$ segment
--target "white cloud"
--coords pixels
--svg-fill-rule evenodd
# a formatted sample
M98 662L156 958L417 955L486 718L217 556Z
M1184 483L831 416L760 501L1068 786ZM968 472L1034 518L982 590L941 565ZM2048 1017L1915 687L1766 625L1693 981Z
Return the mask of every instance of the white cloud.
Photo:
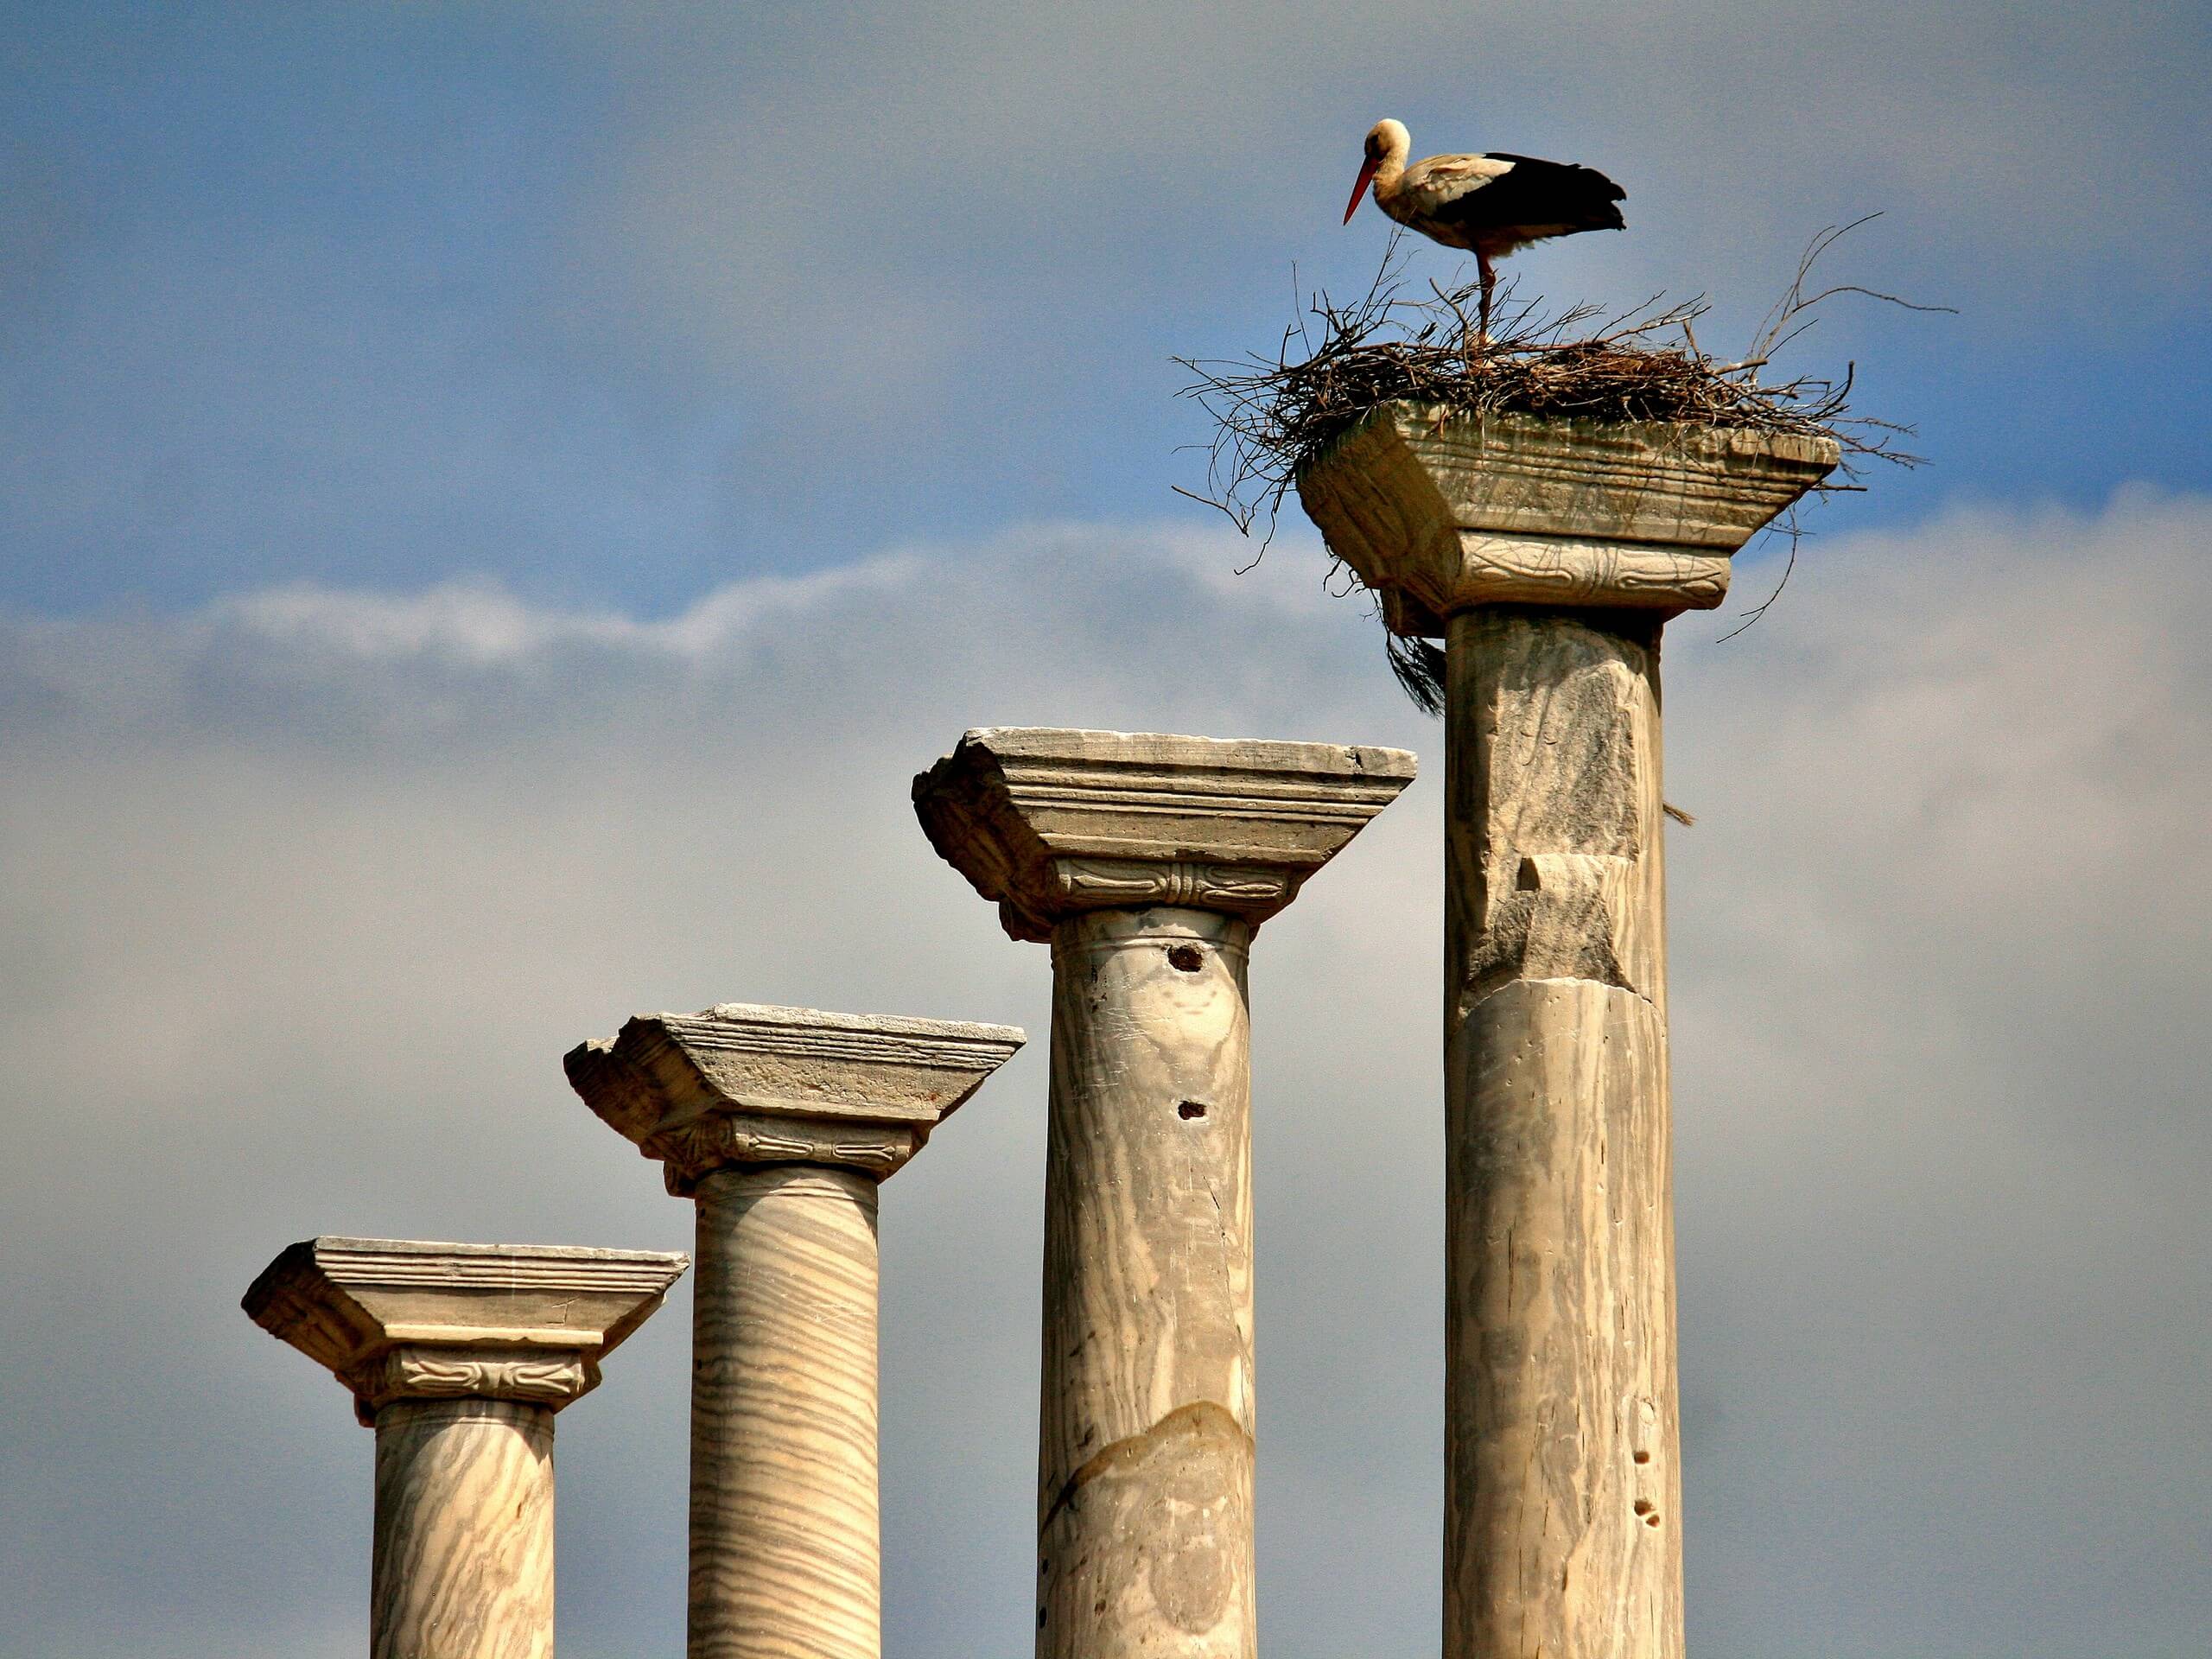
M408 595L339 589L305 583L267 589L208 607L208 620L256 646L310 658L324 653L340 659L505 664L569 646L595 645L650 657L698 658L729 645L769 620L808 615L852 593L891 591L912 584L918 569L913 556L889 556L798 577L769 577L719 589L672 619L647 622L606 610L562 610L526 602L495 582L460 579Z
M1018 1021L1033 1043L887 1192L886 1457L890 1643L920 1656L1018 1647L1027 1625L1046 966L935 860L911 821L905 782L972 723L1065 723L1402 743L1429 773L1262 935L1255 958L1265 1589L1268 1643L1350 1652L1433 1645L1440 1292L1435 1044L1440 734L1395 698L1363 606L1319 596L1319 554L1291 537L1248 577L1230 537L1062 526L963 549L910 548L810 579L734 586L665 620L533 606L488 585L392 594L272 588L181 617L0 624L0 714L11 785L0 805L10 1110L0 1193L11 1218L0 1427L22 1503L0 1512L0 1554L22 1566L0 1643L27 1659L157 1645L176 1654L335 1653L358 1646L368 1450L337 1388L248 1325L234 1299L278 1245L320 1230L682 1247L683 1207L565 1090L557 1057L634 1010L748 999ZM2192 1422L2212 1253L2196 1198L2212 1171L2197 1100L2209 1046L2198 1006L2212 908L2206 865L2209 503L2128 496L2094 516L1962 513L1914 531L1810 543L1784 601L1738 642L1695 616L1669 632L1670 794L1701 816L1671 847L1694 1636L1713 1655L2183 1653L2200 1639L2184 1589L2209 1541L2193 1497L2212 1472ZM681 1619L684 1318L679 1300L610 1364L607 1389L563 1419L563 1651L673 1649Z

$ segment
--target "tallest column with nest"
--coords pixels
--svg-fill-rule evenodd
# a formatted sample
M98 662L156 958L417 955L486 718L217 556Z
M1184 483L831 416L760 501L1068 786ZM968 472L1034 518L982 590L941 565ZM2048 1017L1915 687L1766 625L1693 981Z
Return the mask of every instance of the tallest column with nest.
M1388 626L1433 662L1433 638L1446 642L1440 690L1447 744L1445 1034L1447 1213L1445 1659L1680 1659L1683 1646L1661 779L1660 632L1669 616L1720 602L1734 550L1837 466L1839 447L1827 438L1679 425L1465 414L1399 404L1374 410L1300 467L1296 487L1332 549L1381 598Z

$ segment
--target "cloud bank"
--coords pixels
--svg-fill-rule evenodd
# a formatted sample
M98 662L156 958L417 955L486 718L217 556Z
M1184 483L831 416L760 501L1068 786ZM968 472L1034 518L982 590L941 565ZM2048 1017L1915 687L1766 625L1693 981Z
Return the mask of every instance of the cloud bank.
M0 1649L32 1659L103 1651L283 1656L357 1652L365 1614L369 1446L335 1385L247 1324L235 1299L278 1246L320 1230L685 1248L688 1212L564 1088L559 1054L633 1012L740 999L1021 1023L1033 1041L886 1192L884 1395L888 1644L918 1657L1017 1650L1027 1641L1047 967L932 856L910 817L906 780L971 724L1057 723L1403 744L1428 773L1261 936L1254 962L1264 1619L1269 1648L1317 1654L1433 1649L1440 1518L1441 1228L1437 1092L1440 732L1396 700L1363 606L1321 594L1316 550L1289 539L1241 579L1242 544L1211 535L1078 525L904 550L810 576L734 585L665 620L527 602L492 583L391 593L273 587L172 617L0 620L0 903L7 908L4 1307ZM2087 515L1957 513L1911 533L1809 543L1783 603L1733 644L1698 616L1669 630L1669 795L1700 817L1670 842L1692 1640L1712 1658L2195 1653L2211 1459L2198 1427L2212 1272L2202 981L2212 907L2202 826L2212 814L2211 502L2142 494ZM575 1659L680 1647L687 1306L681 1295L610 1363L606 1388L562 1420L562 1645Z

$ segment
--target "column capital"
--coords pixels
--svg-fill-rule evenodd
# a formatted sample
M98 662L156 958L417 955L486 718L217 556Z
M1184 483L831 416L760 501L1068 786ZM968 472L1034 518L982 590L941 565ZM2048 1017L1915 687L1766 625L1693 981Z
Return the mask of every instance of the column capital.
M1289 904L1305 879L1327 861L1413 779L1416 759L1408 752L1382 747L1044 728L984 728L967 732L954 750L913 781L914 806L932 846L986 898L998 902L1004 928L1015 939L1047 940L1058 918L1083 911L1173 905L1237 915L1255 925Z
M1840 448L1831 439L1671 423L1551 419L1517 415L1472 416L1400 403L1376 410L1298 470L1299 497L1331 549L1383 599L1386 621L1397 633L1442 637L1441 618L1478 604L1504 603L1654 611L1664 616L1719 606L1728 588L1732 554L1840 464Z
M257 1324L327 1367L354 1394L360 1421L370 1424L378 1408L395 1401L470 1398L503 1400L559 1408L598 1385L600 1357L625 1339L659 1306L666 1290L690 1264L684 1254L557 1247L489 1245L321 1236L294 1244L277 1255L248 1290L242 1306Z
M934 1129L1027 1040L1017 1027L731 1003L691 1015L653 1014L631 1018L613 1040L582 1043L563 1058L571 1084L594 1112L663 1165L671 1192L687 1196L703 1175L722 1166L797 1162L844 1166L884 1179L911 1159Z

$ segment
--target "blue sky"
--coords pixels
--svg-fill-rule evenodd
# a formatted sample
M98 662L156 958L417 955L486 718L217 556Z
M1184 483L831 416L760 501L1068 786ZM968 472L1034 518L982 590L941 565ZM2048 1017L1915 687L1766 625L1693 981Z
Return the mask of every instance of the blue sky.
M1364 279L1387 229L1378 213L1335 225L1367 122L1395 111L1425 148L1515 148L1604 165L1628 185L1630 232L1526 253L1510 269L1533 293L1624 304L1660 289L1714 296L1709 344L1744 339L1812 232L1867 211L1886 214L1838 251L1835 274L1961 308L1957 318L1883 315L1845 302L1799 349L1807 369L1859 363L1864 410L1919 426L1930 468L1823 511L1831 531L1923 517L1948 499L2055 498L2083 505L2132 480L2193 488L2206 482L2207 223L2187 133L2203 130L2206 18L2190 6L2081 16L2061 8L1863 6L1811 21L1751 6L1672 4L1623 23L1598 8L1177 9L1109 4L1064 19L1007 9L299 8L21 10L1 50L0 174L16 205L0 241L8 349L0 382L0 601L46 613L181 606L276 581L399 586L487 574L530 594L670 613L731 577L840 563L906 536L973 536L1023 521L1192 521L1191 442L1205 435L1170 359L1263 346L1290 315L1291 272L1339 288ZM1448 273L1451 257L1423 249L1417 272Z
M0 1107L0 1649L14 1658L315 1659L359 1651L365 1627L369 1446L336 1385L247 1324L235 1300L277 1249L317 1231L685 1249L686 1211L566 1090L559 1055L636 1012L741 1000L1024 1024L1033 1039L884 1195L887 1646L919 1659L1020 1649L1027 1631L1047 967L934 858L912 820L906 780L974 724L1058 724L1400 744L1426 774L1264 933L1254 958L1263 1639L1276 1656L1434 1649L1440 1514L1440 731L1395 691L1365 606L1324 593L1319 540L1294 512L1265 562L1171 486L1197 484L1203 429L1168 359L1265 346L1306 283L1363 284L1388 226L1337 223L1372 120L1406 120L1418 151L1498 148L1599 165L1627 186L1629 231L1527 251L1507 271L1556 302L1710 293L1709 346L1745 340L1814 231L1878 208L1834 274L1959 308L1930 317L1843 304L1798 349L1808 371L1857 363L1864 412L1916 424L1930 466L1820 505L1789 594L1754 631L1692 614L1668 631L1668 794L1700 820L1669 842L1690 1635L1701 1659L2197 1659L2202 1651L2212 1254L2202 967L2212 950L2212 478L2207 478L2209 17L2201 6L1593 4L1031 7L8 7L0 29L0 1043L13 1058ZM574 1659L677 1649L682 1630L684 1288L561 1423L562 1647ZM1779 571L1772 547L1747 551L1734 613Z

